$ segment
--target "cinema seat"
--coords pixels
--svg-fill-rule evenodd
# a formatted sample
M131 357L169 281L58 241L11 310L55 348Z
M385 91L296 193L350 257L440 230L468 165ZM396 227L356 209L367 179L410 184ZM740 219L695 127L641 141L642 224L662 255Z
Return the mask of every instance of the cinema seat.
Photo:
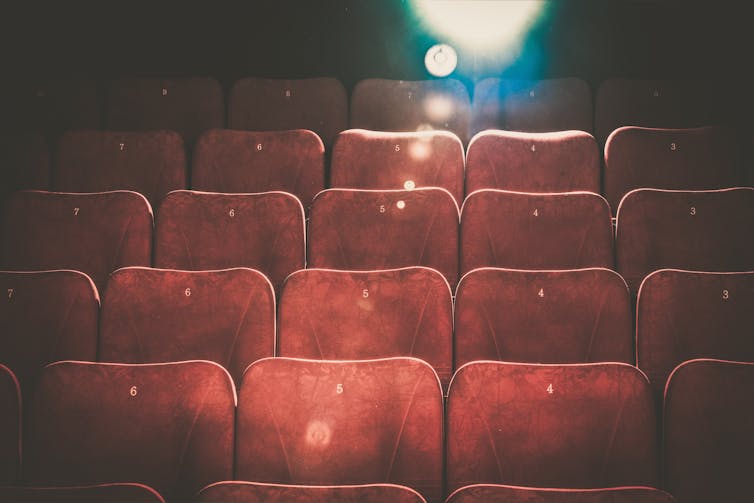
M496 189L527 192L556 192L581 191L600 192L600 153L594 138L589 134L582 131L565 131L546 133L529 133L489 130L476 134L469 143L466 164L466 190L468 194L481 189Z
M155 489L168 501L185 501L209 483L233 478L233 438L236 397L232 379L221 366L207 361L194 361L139 365L64 361L51 364L45 368L28 412L31 416L29 438L24 454L24 484L36 486L69 486L124 482L145 484Z
M242 267L257 269L268 277L277 291L288 274L305 266L305 234L304 211L300 201L292 194L280 192L248 193L214 193L194 191L175 191L166 196L156 216L154 263L156 268L194 270L209 270Z
M278 356L317 359L364 359L400 356L413 356L429 363L437 373L445 389L452 374L452 352L453 328L451 291L447 282L439 272L425 267L411 267L400 269L366 271L362 272L310 269L295 272L286 279L279 305Z
M0 501L32 503L69 503L73 502L90 503L165 503L165 501L157 491L143 484L127 483L110 483L85 486L43 487L29 486L10 486L0 487Z
M453 195L458 205L462 204L464 195L464 148L458 137L448 131L394 132L371 131L353 129L342 132L337 136L333 150L330 171L330 188L379 189L409 189L432 186L444 188Z
M210 78L191 78L169 79L147 78L115 79L107 84L105 100L105 129L120 131L173 130L180 134L190 152L199 135L206 130L224 127L224 99L221 85L217 80Z
M240 389L236 428L235 475L240 480L281 484L328 485L391 483L409 487L417 491L429 502L442 502L443 427L443 398L438 376L427 363L413 358L395 358L360 361L332 361L273 358L257 361L247 369Z
M313 203L309 225L308 254L308 267L349 270L367 270L422 266L433 268L443 274L453 289L458 278L458 208L451 194L440 188L422 188L413 190L379 190L329 189L318 194Z
M0 484L14 484L18 478L21 458L21 393L18 381L12 370L0 363Z
M445 503L613 503L673 503L677 501L668 493L651 487L621 487L598 489L561 489L521 487L489 484L477 484L462 488L456 491L447 499Z
M59 139L53 171L52 184L54 190L68 192L92 192L116 190L132 190L145 196L153 207L157 207L164 196L172 190L185 189L187 185L187 172L186 157L182 139L177 133L169 131L130 132L91 131L69 131Z
M532 80L485 78L475 84L472 111L472 132L476 133L488 129L535 132L578 130L591 134L593 130L593 112L591 91L587 82L579 78L563 78Z
M609 136L605 149L605 170L604 174L605 196L613 208L617 208L622 197L633 189L642 188L653 188L687 190L704 190L743 186L745 182L741 149L736 133L731 129L718 126L682 129L647 128L628 126L617 129Z
M228 125L229 129L260 131L274 131L298 129L307 129L313 131L320 137L327 148L331 146L336 135L347 128L348 114L348 99L346 91L342 83L334 78L272 79L266 78L243 78L233 84L228 101Z
M381 503L385 502L406 503L426 503L425 499L417 492L407 487L390 484L348 485L330 486L315 486L272 484L259 483L243 481L232 481L215 483L203 489L198 496L198 502L203 503L293 503L297 502L308 503Z
M99 291L103 291L109 272L124 266L149 266L151 262L153 222L151 206L143 196L135 192L123 191L88 193L71 193L32 191L22 191L14 194L7 199L2 213L0 267L7 270L33 270L69 269L81 271L90 277Z
M351 95L349 128L381 131L405 131L444 130L453 132L465 145L469 140L470 112L470 100L468 91L462 82L453 78L411 81L370 78L356 82Z
M309 207L315 195L325 187L325 172L324 147L319 137L311 131L301 130L259 132L216 129L203 133L199 138L194 153L192 169L192 189L204 191L232 193L236 192L249 193L271 191L282 191L292 193L300 199L305 208Z
M632 311L627 286L621 277L611 270L598 268L554 271L534 271L481 268L467 273L460 281L455 295L454 368L459 368L466 363L477 360L491 360L534 363L568 363L615 362L634 363L634 353Z
M95 286L89 277L80 272L68 270L56 270L37 272L16 272L0 271L0 290L4 297L0 307L0 362L10 367L18 378L26 400L31 398L39 374L46 365L55 361L70 359L94 361L97 357L98 325L100 298Z
M50 179L50 153L46 139L40 133L17 134L0 135L0 204L10 194L18 190L27 190L31 189L44 190L49 189Z
M682 363L670 374L665 391L663 430L663 488L673 494L679 501L691 503L715 501L747 501L751 495L750 455L754 446L754 436L751 427L754 422L754 406L748 391L754 383L754 363L748 363L706 359L699 359Z
M183 271L132 267L117 270L111 275L103 300L100 320L99 361L126 363L154 363L198 359L213 361L225 367L239 385L245 367L259 358L275 356L275 300L272 285L262 273L248 269L232 269L213 271Z
M707 191L676 191L656 189L637 189L628 193L622 200L618 209L616 236L616 259L617 269L626 280L633 295L637 292L641 282L648 274L656 270L670 268L715 272L728 271L754 271L754 234L749 230L754 229L754 188L733 188Z
M451 382L446 408L446 484L449 492L467 485L484 483L539 487L584 489L634 485L656 487L658 482L656 420L650 385L646 377L633 366L620 363L599 363L568 365L524 364L482 361L468 364L457 370Z
M547 269L570 269L592 267L613 268L613 238L609 205L599 194L587 192L547 193L525 193L488 189L482 189L467 196L461 211L460 240L460 268L462 274L481 267L495 267L538 270Z

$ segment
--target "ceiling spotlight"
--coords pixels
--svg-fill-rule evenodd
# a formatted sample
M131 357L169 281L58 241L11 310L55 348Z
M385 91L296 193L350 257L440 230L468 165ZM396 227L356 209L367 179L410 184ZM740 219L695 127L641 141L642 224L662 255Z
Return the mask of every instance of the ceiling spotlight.
M425 56L425 65L430 74L439 77L445 77L455 70L457 63L457 55L455 50L450 46L446 44L436 44L429 49Z

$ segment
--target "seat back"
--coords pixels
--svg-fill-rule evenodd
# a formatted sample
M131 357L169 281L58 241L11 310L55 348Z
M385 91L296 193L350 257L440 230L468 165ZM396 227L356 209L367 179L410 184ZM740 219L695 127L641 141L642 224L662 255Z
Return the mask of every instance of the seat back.
M13 484L18 480L21 457L21 393L18 381L11 369L0 363L0 484Z

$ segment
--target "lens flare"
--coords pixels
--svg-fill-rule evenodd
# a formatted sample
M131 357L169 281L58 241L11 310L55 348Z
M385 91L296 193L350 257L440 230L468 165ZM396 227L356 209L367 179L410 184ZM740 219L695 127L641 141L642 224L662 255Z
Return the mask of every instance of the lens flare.
M438 44L431 47L427 52L425 56L425 66L430 74L439 77L443 77L447 76L455 70L458 60L456 52L452 47L446 44Z

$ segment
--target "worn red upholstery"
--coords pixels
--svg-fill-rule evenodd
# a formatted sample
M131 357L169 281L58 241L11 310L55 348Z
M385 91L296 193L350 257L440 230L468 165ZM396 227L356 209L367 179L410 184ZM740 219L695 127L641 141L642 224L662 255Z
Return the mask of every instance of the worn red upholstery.
M613 240L610 210L606 200L597 194L586 192L548 193L525 193L488 189L483 189L468 195L461 210L460 241L460 269L462 274L479 267L499 267L521 269L566 269L590 267L613 268Z
M715 358L745 361L754 361L754 280L754 272L728 273L696 272L675 270L661 270L652 273L641 283L637 303L637 364L649 377L659 403L668 377L672 370L683 361L699 358Z
M453 330L451 291L447 282L441 274L434 270L422 267L359 272L311 269L294 272L285 282L279 306L278 354L282 356L317 359L363 359L399 356L413 356L428 362L435 370L446 389L452 373L452 352Z
M0 203L10 194L17 190L25 190L32 189L45 190L49 188L50 178L50 155L47 140L40 134L31 133L27 134L0 135Z
M169 191L187 188L187 166L183 141L180 135L172 131L128 132L96 131L69 131L59 139L52 179L53 190L75 192L91 192L115 190L132 190L145 196L154 208Z
M44 370L30 408L31 420L30 435L24 455L24 482L29 485L50 486L99 484L125 481L145 484L155 489L167 500L185 500L209 483L232 478L235 395L232 379L221 366L207 361L194 361L144 365L75 362L67 361L50 364Z
M236 478L243 480L288 484L325 485L390 483L408 486L416 490L430 502L442 501L443 406L442 391L436 374L428 364L415 358L395 358L359 361L330 361L275 358L260 360L246 370L239 394L236 434Z
M664 406L663 487L683 502L693 503L715 501L747 501L751 496L751 454L754 447L754 435L751 428L754 423L754 405L749 392L754 384L754 363L748 363L706 359L684 362L674 370L667 383Z
M599 84L595 99L595 137L600 145L604 145L609 135L616 129L623 126L634 126L668 128L683 128L703 126L720 123L719 103L726 98L709 83L687 79L681 80L651 80L643 79L609 78Z
M446 480L448 493L468 484L493 483L538 487L573 488L599 488L628 485L656 486L658 482L656 426L655 411L649 383L645 376L633 366L620 363L599 363L568 365L540 365L482 361L468 364L457 370L451 382L446 408Z
M0 260L0 267L12 270L35 270L70 269L84 272L92 279L99 290L103 290L109 273L118 268L132 265L149 266L151 261L153 222L152 210L146 199L138 193L126 191L118 191L81 194L34 191L16 192L7 199L2 217Z
M202 503L293 503L297 502L308 503L382 503L386 502L405 503L426 503L421 495L409 487L387 484L320 486L270 484L240 481L215 483L203 489L198 496L198 501Z
M218 129L205 132L199 139L195 148L192 166L192 189L213 192L260 192L277 190L291 193L297 196L305 207L309 206L315 195L325 187L324 147L319 137L311 131L301 130L258 132Z
M376 190L330 189L319 193L313 204L309 224L308 267L353 270L366 270L421 266L433 268L443 274L453 288L458 278L458 208L451 194L440 188L421 188L413 190Z
M21 450L21 394L19 383L11 369L0 363L0 485L15 483L19 474Z
M159 79L152 78L122 79L109 82L105 99L105 129L121 131L160 130L173 130L181 135L188 148L192 147L199 135L206 130L224 127L224 99L221 85L217 80L208 78Z
M464 147L458 137L448 131L393 132L373 131L352 129L338 134L333 149L330 173L330 186L336 188L379 189L409 189L431 186L444 188L452 194L459 205L464 201Z
M532 80L485 78L475 84L472 112L472 133L488 129L537 132L552 131L579 130L589 133L593 132L593 116L591 91L587 82L578 78L563 78Z
M171 269L204 270L246 267L257 269L268 277L277 291L288 274L305 266L305 231L303 206L295 196L282 192L270 192L247 194L213 193L193 191L174 191L165 198L157 214L154 259L154 267Z
M632 312L627 286L616 272L601 268L554 271L533 271L481 268L468 273L460 281L456 292L455 309L455 321L454 368L475 360L494 360L536 363L581 363L613 361L634 364L634 356Z
M627 126L618 129L609 136L605 149L605 172L604 176L605 196L612 208L617 208L622 197L631 190L638 188L653 188L695 190L717 189L745 185L745 179L741 151L735 131L728 128L716 126L698 128L674 129L647 128Z
M246 366L259 358L275 356L275 300L272 285L262 273L249 269L231 269L215 271L183 271L143 268L123 268L112 274L104 295L100 322L99 361L129 363L153 363L197 359L214 361L226 368L239 385Z
M616 236L616 259L617 269L626 280L634 296L641 282L649 273L659 269L672 268L717 272L724 271L754 271L754 208L754 188L735 188L730 189L703 191L674 191L655 189L637 189L628 193L622 200L618 210Z
M395 80L371 78L359 81L353 88L351 99L349 127L382 131L418 131L432 129L451 131L459 137L464 144L468 143L470 120L470 100L468 91L462 82L452 78L414 81Z
M676 501L670 494L655 488L645 487L615 487L600 489L559 489L522 487L491 484L477 484L462 488L456 491L447 499L445 503L613 503L672 503Z
M68 270L37 272L10 272L0 271L0 290L4 297L0 307L0 362L10 367L20 381L24 396L31 399L38 375L46 364L56 361L70 359L94 361L97 357L98 323L100 299L93 282L84 273Z
M600 152L594 139L590 134L580 131L566 131L546 133L531 133L489 130L479 133L473 137L469 144L466 163L466 190L469 194L477 190L486 188L530 192L600 191Z
M50 503L69 503L73 502L90 503L166 503L159 493L146 485L133 483L110 483L87 486L59 487L46 487L12 486L0 487L0 501L37 503L41 502Z
M244 78L235 82L230 92L228 107L228 127L232 129L260 131L307 129L316 133L327 147L331 146L336 135L347 128L348 114L348 98L345 88L339 80L331 78L276 79L254 78Z

